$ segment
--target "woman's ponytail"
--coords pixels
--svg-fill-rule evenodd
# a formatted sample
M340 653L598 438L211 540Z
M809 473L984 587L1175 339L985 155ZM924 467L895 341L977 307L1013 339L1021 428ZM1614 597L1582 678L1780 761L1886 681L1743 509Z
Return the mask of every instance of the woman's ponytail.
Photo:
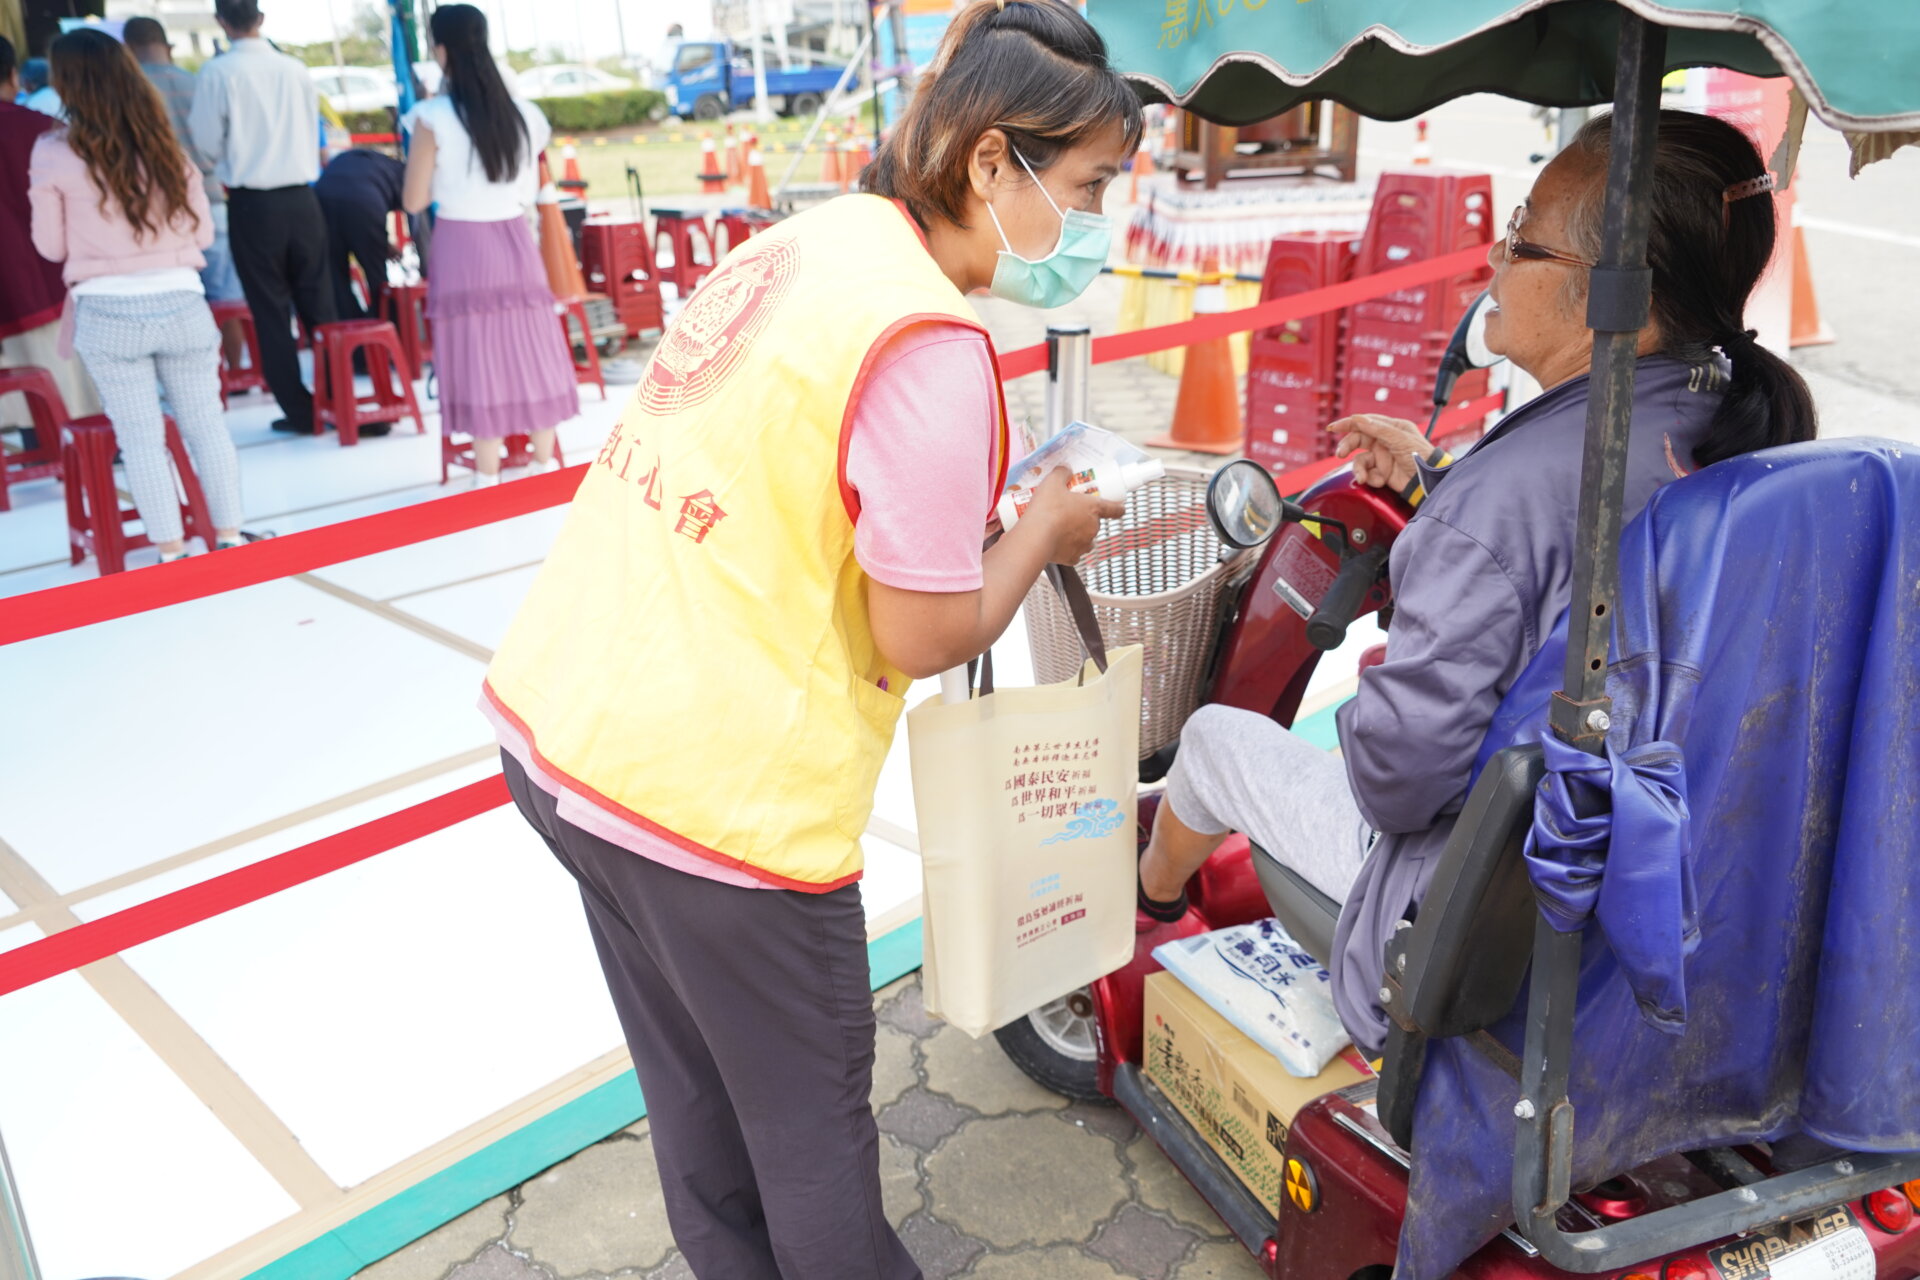
M1788 362L1758 343L1743 319L1748 300L1771 260L1777 240L1777 214L1765 176L1765 163L1749 136L1725 120L1690 112L1661 110L1657 128L1647 257L1652 273L1652 312L1661 332L1663 353L1694 363L1710 361L1717 347L1731 364L1731 382L1692 459L1702 466L1754 450L1813 439L1818 426L1811 390ZM1597 183L1570 221L1570 236L1590 256L1597 255L1603 192ZM1610 150L1610 119L1603 115L1587 122L1573 144L1601 160Z
M1108 128L1120 128L1127 152L1135 149L1142 130L1141 105L1129 85L1108 63L1105 42L1074 6L1061 0L971 0L950 24L935 58L908 107L859 179L863 190L903 201L923 227L940 220L963 226L969 182L968 165L974 144L990 129L1003 129L1035 171L1044 171L1063 153Z

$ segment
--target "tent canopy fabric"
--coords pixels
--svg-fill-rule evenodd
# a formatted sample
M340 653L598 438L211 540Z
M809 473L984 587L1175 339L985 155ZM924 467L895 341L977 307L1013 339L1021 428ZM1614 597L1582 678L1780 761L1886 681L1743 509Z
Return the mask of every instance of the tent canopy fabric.
M1142 0L1089 0L1088 15L1107 41L1114 65L1139 83L1149 99L1173 103L1220 124L1239 125L1267 119L1311 99L1332 98L1373 119L1404 120L1456 96L1488 91L1548 106L1588 106L1611 102L1620 19L1626 10L1668 28L1667 69L1713 65L1760 76L1789 75L1818 117L1838 129L1880 131L1920 129L1920 2L1901 0L1689 0L1684 6L1649 0Z

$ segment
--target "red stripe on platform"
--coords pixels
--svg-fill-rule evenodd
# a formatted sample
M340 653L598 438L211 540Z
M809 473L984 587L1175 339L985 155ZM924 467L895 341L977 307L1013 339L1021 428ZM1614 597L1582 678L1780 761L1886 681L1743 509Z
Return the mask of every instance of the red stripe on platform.
M519 479L494 487L418 503L396 510L251 543L243 547L52 588L0 601L0 645L10 644L247 587L490 524L568 503L587 469L586 463L555 473Z
M1272 326L1333 311L1395 291L1428 283L1486 265L1487 246L1481 245L1336 285L1265 302L1252 307L1094 339L1092 345L1092 363L1100 364L1187 345L1194 342ZM1011 379L1046 369L1046 345L1042 343L1002 355L1002 378Z
M117 954L138 945L372 857L510 802L504 777L497 774L419 804L150 901L62 931L0 955L0 996Z

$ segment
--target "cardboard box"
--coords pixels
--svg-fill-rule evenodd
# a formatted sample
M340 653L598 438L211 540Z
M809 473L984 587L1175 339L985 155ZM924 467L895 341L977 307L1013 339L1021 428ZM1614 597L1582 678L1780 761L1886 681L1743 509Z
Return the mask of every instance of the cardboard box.
M1335 1058L1315 1080L1291 1076L1271 1054L1230 1024L1170 973L1158 972L1146 978L1144 1016L1145 1072L1236 1175L1271 1212L1278 1213L1284 1186L1284 1147L1290 1125L1300 1110L1317 1097L1371 1077L1363 1062L1351 1047Z

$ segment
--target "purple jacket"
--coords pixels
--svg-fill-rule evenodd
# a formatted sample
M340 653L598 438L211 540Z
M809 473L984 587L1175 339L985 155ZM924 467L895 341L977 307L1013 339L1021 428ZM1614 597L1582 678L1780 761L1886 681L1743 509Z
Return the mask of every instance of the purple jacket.
M1393 547L1388 568L1396 602L1385 663L1362 674L1357 695L1337 711L1339 737L1353 793L1366 820L1380 834L1349 895L1336 930L1333 976L1336 1007L1358 1046L1372 1057L1383 1048L1389 1025L1379 1003L1385 941L1423 895L1464 800L1471 769L1497 706L1568 607L1589 378L1583 375L1547 391L1509 416L1467 454L1442 471L1426 471L1427 498ZM1632 519L1656 489L1694 467L1691 454L1721 401L1725 366L1694 366L1656 355L1638 362L1623 518Z

